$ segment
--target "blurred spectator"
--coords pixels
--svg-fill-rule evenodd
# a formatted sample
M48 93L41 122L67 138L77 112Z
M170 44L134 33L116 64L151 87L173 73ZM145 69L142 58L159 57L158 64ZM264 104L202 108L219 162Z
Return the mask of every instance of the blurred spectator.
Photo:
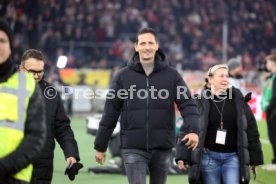
M243 94L243 95L247 95L246 94L245 82L243 78L242 71L243 71L241 65L240 58L231 58L227 63L229 71L229 81L231 85L239 89Z

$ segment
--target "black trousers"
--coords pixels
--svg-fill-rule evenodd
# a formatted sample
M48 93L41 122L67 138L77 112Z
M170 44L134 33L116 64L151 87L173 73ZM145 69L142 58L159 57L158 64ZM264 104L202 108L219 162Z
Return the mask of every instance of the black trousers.
M273 115L275 114L272 114L268 113L267 116L267 123L268 133L269 139L272 145L273 152L273 156L272 163L275 164L276 164L276 116Z
M32 176L31 184L51 184L53 172L53 159L40 159L34 163L33 175Z

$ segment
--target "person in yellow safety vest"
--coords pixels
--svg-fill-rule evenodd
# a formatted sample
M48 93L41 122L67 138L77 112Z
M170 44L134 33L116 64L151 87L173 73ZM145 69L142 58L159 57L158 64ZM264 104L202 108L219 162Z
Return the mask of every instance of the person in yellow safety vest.
M12 32L9 26L4 20L0 20L0 184L26 184L31 181L32 171L32 162L42 149L45 141L46 135L45 112L44 101L40 89L36 84L31 74L27 74L17 71L15 66L11 59L12 49Z

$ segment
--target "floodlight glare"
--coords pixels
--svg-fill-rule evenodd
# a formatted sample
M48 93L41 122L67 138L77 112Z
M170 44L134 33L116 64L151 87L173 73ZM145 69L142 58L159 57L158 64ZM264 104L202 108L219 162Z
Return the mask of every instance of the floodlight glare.
M67 58L68 60L67 56L59 56L57 63L57 67L60 68L65 68L65 67L67 63Z

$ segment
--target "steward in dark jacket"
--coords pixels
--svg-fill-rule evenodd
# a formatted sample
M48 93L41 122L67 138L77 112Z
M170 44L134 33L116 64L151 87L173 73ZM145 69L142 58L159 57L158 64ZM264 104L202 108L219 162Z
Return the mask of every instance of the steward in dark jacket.
M240 183L249 183L250 177L250 170L249 166L257 166L263 164L263 154L261 148L261 144L259 140L259 135L257 126L255 118L247 102L250 100L250 96L243 97L242 93L237 89L233 87L232 90L233 98L235 106L237 119L236 124L237 129L236 146L234 149L237 153L239 159L240 167ZM199 141L198 147L193 151L187 150L181 141L178 142L177 148L176 163L179 159L189 163L189 183L194 184L202 184L201 175L201 161L204 148L207 141L211 137L206 137L208 122L209 124L210 106L211 100L206 98L204 94L208 94L207 90L203 90L203 92L197 98L197 104L199 108L200 116L200 120L199 124L200 128ZM184 130L181 135L183 136L186 134Z
M70 126L70 120L66 114L63 105L61 98L57 91L43 79L44 67L45 58L41 51L33 49L28 49L23 53L22 60L20 67L21 70L30 73L32 73L34 78L39 85L42 91L45 100L46 110L46 114L47 136L45 144L42 152L38 155L38 159L34 163L34 169L32 181L33 184L38 184L42 183L44 184L51 183L53 171L53 163L55 144L55 138L64 152L66 163L69 164L70 162L70 168L72 168L74 164L80 160L79 155L77 143L74 137L73 131Z
M130 148L147 150L152 149L166 149L174 147L176 138L175 133L175 119L174 102L176 103L181 113L189 127L189 132L198 133L197 120L198 114L198 110L191 96L187 86L184 82L182 78L176 70L168 66L163 53L159 50L156 54L155 59L155 64L153 72L148 77L145 73L139 61L139 55L135 53L132 60L128 65L120 71L114 80L111 85L109 96L115 95L115 99L106 99L105 112L102 118L95 142L95 149L99 151L106 151L109 139L120 115L121 115L121 147L131 149ZM155 95L156 99L150 98L151 93L149 91L150 88L154 88L158 91L164 89L169 92L168 98L160 99L156 93ZM117 93L120 89L128 90L129 96L124 99L119 99ZM147 92L149 97L138 99L137 92L140 88ZM177 87L183 87L187 90L185 95L180 95L177 99ZM132 89L138 90L131 94L129 91ZM140 95L144 97L145 92Z

